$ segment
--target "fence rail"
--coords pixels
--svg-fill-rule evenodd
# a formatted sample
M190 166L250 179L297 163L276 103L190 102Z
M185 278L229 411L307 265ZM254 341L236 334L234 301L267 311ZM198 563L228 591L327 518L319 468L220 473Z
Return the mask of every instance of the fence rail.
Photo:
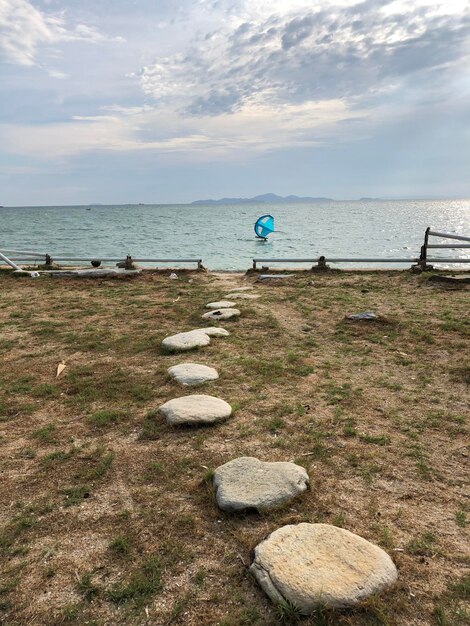
M442 233L430 230L430 227L427 228L428 235L444 238L447 238L459 240L468 241L470 242L470 237L461 235Z
M110 263L123 263L125 267L130 268L134 262L143 263L195 263L198 269L203 269L202 259L198 258L134 258L129 255L126 257L96 257L74 256L56 256L52 257L50 254L6 249L2 249L1 259L5 260L7 258L4 253L12 254L16 256L9 256L8 259L13 262L29 262L33 260L41 260L47 265L51 265L54 261L61 262L85 262L93 264Z
M470 258L449 259L431 258L427 257L428 249L447 249L451 248L456 249L463 249L470 248L470 245L466 244L458 244L460 245L442 243L434 244L429 244L429 237L432 236L447 239L451 239L470 242L470 237L451 233L443 233L436 231L432 231L429 226L424 233L424 242L421 248L418 266L424 271L433 269L433 265L428 265L428 263L466 263L470 262Z
M328 263L412 263L423 270L429 270L434 267L427 263L443 264L470 263L470 258L438 258L440 257L428 258L427 253L428 249L470 249L470 244L428 244L429 236L433 236L470 242L470 237L433 231L428 227L425 232L423 245L418 258L374 258L352 257L328 257L322 256L315 258L253 258L253 269L256 270L259 263L317 263L317 268L322 269L326 269Z

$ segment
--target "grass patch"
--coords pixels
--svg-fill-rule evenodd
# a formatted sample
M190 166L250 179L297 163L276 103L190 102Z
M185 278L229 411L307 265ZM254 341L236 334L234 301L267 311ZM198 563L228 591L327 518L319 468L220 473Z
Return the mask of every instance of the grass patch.
M97 411L88 417L88 422L92 425L98 428L104 428L117 423L123 419L125 415L124 411L116 410L108 410L105 409Z
M69 507L77 505L82 503L86 499L90 496L90 489L89 485L84 484L82 485L78 485L62 489L62 492L64 496L64 507Z
M94 401L132 401L138 403L145 402L151 399L153 395L153 386L150 379L146 382L142 382L142 375L124 370L123 368L117 367L110 369L107 363L100 367L99 363L96 367L87 365L70 368L66 377L62 382L66 383L67 397L71 400L86 405Z
M145 417L142 428L141 432L139 434L139 440L157 440L160 438L162 425L158 420L159 411L155 409L148 412Z
M140 567L132 573L127 582L114 585L108 592L108 596L109 600L116 604L122 604L132 601L136 606L141 606L151 599L156 592L162 589L162 575L163 569L159 559L154 556L146 558Z
M131 551L132 542L130 538L126 536L120 535L122 536L118 536L109 543L109 550L115 554L121 556L128 556Z
M92 579L93 573L91 572L85 572L79 579L77 585L77 589L80 594L89 602L99 593L99 587L93 583Z
M52 452L44 456L40 460L41 464L47 467L51 467L57 464L64 463L70 459L76 454L77 450L74 446L70 450L66 451L60 450Z
M51 444L56 442L57 428L55 424L50 423L45 426L40 428L36 430L31 433L31 438L36 440L42 444Z
M406 548L408 553L415 556L432 556L437 553L437 538L435 534L428 531L421 534L417 537L413 539L407 544Z

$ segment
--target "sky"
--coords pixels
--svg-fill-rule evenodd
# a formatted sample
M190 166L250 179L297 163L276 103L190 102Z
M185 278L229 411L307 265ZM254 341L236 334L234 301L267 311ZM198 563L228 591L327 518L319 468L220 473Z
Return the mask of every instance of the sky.
M351 199L361 197L470 197L470 0L140 0L0 0L0 202L3 206L105 203L182 203L203 198L248 197L267 192Z

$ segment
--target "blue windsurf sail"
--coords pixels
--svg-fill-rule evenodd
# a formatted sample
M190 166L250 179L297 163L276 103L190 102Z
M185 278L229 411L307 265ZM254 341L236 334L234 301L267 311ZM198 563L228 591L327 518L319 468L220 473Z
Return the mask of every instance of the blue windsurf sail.
M261 238L266 239L268 235L274 232L274 216L267 214L260 217L256 222L254 226L255 234L256 232L257 237Z

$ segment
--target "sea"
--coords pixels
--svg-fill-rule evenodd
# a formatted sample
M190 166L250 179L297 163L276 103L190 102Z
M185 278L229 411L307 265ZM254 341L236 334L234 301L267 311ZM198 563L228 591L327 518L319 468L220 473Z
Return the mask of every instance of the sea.
M470 236L470 199L457 200L392 200L324 201L294 204L191 205L173 204L0 207L0 251L10 249L50 254L52 258L67 256L102 259L130 255L135 258L191 258L202 259L204 266L213 270L245 270L252 266L253 258L316 259L320 256L361 258L412 258L418 256L427 226L437 231ZM265 241L256 238L253 227L257 218L268 213L274 216L275 232ZM470 259L470 248L429 251L433 257ZM357 263L336 263L334 267L396 267L407 268L406 264ZM470 268L469 264L444 263L442 267ZM284 267L281 263L268 262L269 267ZM453 243L435 238L429 243ZM296 267L308 267L312 263L306 262Z

